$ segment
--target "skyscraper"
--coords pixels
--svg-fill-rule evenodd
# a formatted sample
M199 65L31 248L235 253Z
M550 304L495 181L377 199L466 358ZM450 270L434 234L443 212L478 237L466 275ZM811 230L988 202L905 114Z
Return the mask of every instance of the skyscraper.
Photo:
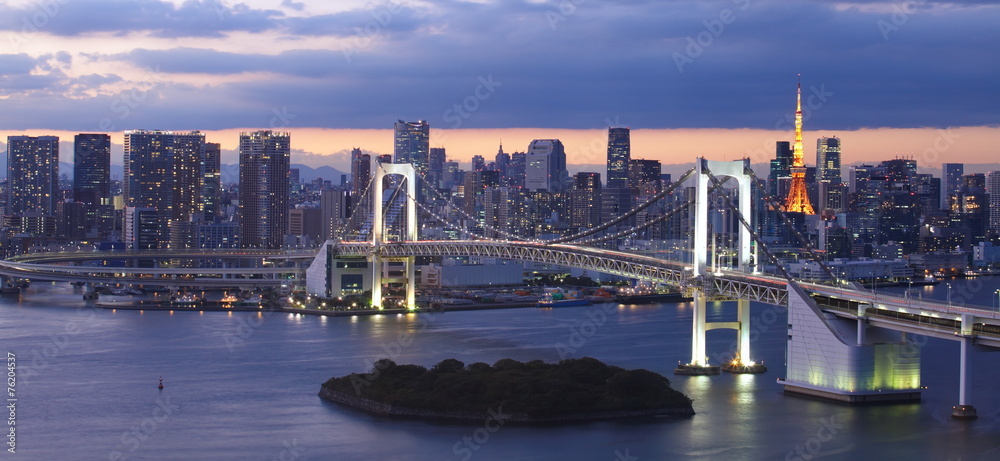
M169 242L169 220L188 221L192 213L201 211L202 157L204 153L205 135L197 131L182 133L163 131L134 130L125 132L124 149L124 174L123 195L125 206L138 208L144 213L143 222L148 222L150 209L156 213L156 226L143 225L134 227L146 232L155 227L157 235L141 237L142 242L155 242L154 246L158 248L166 247Z
M568 181L568 173L566 169L566 157L564 147L559 139L542 139L532 141L529 145L525 163L525 188L531 191L562 192Z
M948 201L950 197L956 195L960 190L962 183L962 177L964 174L964 164L958 163L944 163L942 166L942 175L941 208L945 209L949 208Z
M806 170L804 163L804 156L802 142L802 120L801 97L801 85L799 82L797 93L797 100L795 116L795 140L793 146L793 163L791 169L792 180L790 186L787 198L784 205L783 210L787 212L799 212L810 215L815 214L809 198L805 180Z
M791 145L788 141L778 141L776 144L776 150L775 159L771 160L768 179L768 193L773 197L784 197L780 193L779 182L784 178L790 177L791 173L790 167L793 161L793 153Z
M609 127L608 132L607 163L607 188L624 188L628 187L630 154L630 128L624 127Z
M399 119L394 125L394 163L412 163L418 174L427 175L429 160L429 125L427 121L407 122Z
M206 142L203 146L203 150L200 163L201 179L201 210L204 215L205 222L214 222L221 214L221 207L220 203L221 195L221 147L219 143L210 143Z
M992 171L987 175L986 182L986 192L989 198L989 209L988 213L989 219L989 228L991 232L995 234L1000 233L1000 171Z
M507 173L508 185L516 187L525 187L525 181L526 153L522 152L515 152L511 154L511 158L507 168Z
M79 226L89 233L93 231L94 235L101 237L107 236L111 230L112 208L110 182L110 155L111 143L110 136L106 134L77 134L74 139L74 158L73 201L84 207L84 223L73 223L73 227Z
M59 137L53 136L8 136L7 141L7 162L8 192L6 213L12 215L22 215L28 212L38 212L44 215L54 215L58 194Z
M571 201L570 216L570 222L571 226L584 228L595 227L600 224L601 218L602 200L601 179L599 173L585 172L576 173L573 188L570 192Z
M818 181L826 181L832 184L839 184L842 182L841 165L841 143L839 137L822 137L817 140L816 156L817 174Z
M239 216L241 228L241 245L246 248L281 248L288 229L289 197L288 183L290 152L290 133L263 130L240 133L239 155L240 161L240 187Z
M439 148L430 148L429 153L429 165L427 178L433 188L440 188L442 187L441 183L444 176L444 165L447 160L445 148L441 147Z
M369 154L364 154L360 148L353 148L351 155L351 173L352 195L357 198L363 195L368 186L371 179L371 158Z

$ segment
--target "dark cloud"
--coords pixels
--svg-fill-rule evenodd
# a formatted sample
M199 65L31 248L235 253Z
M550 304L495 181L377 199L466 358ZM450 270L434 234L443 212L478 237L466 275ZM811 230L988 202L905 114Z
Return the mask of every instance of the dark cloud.
M155 90L140 85L143 102L130 107L130 92L61 101L58 106L74 106L56 116L37 114L38 126L82 125L72 117L97 106L89 120L113 119L116 126L217 129L238 126L268 126L277 117L284 127L386 128L396 118L429 120L434 127L545 127L596 128L616 119L635 128L742 127L787 129L794 101L796 75L801 73L808 128L843 129L870 126L947 126L1000 124L995 79L1000 73L1000 30L994 26L1000 7L976 2L929 2L918 8L895 13L893 2L856 2L848 3L723 0L711 2L624 1L620 2L548 2L509 1L486 3L443 1L410 6L382 3L343 13L296 17L241 6L227 7L221 22L212 1L187 2L178 7L158 1L122 2L100 0L92 10L118 5L136 13L126 18L80 20L65 10L77 29L53 25L55 33L150 30L162 35L214 34L235 30L272 30L286 38L326 36L344 38L342 48L245 53L222 52L207 48L137 49L113 56L90 54L85 59L124 61L154 71ZM51 93L40 92L43 80L23 77L40 64L20 55L0 55L1 70L24 76L5 88L9 103L34 111L59 97L57 89L92 88L109 83L92 76L68 82L53 71ZM227 76L263 72L263 77L202 86L172 84L172 74ZM57 54L46 62L70 64ZM195 19L191 24L177 22L182 16ZM155 27L153 18L169 18Z

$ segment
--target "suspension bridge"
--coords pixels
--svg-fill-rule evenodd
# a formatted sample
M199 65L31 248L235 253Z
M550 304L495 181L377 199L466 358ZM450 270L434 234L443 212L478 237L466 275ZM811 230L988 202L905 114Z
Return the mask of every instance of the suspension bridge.
M341 276L350 274L371 290L373 307L387 306L386 285L402 288L401 306L416 309L415 260L422 256L478 256L592 270L673 287L693 297L691 359L677 368L679 374L754 373L766 369L752 358L750 335L750 301L788 308L788 333L785 377L778 379L786 391L848 402L909 401L920 400L920 352L906 340L911 333L961 342L959 401L953 408L955 418L974 418L977 412L971 403L971 373L969 357L977 349L1000 349L1000 319L990 310L872 294L855 283L838 279L765 190L746 161L720 162L698 158L695 167L643 203L601 225L572 235L546 240L518 236L513 230L482 223L483 233L503 237L491 239L469 231L458 221L481 222L428 184L409 164L376 163L376 173L337 236L309 255L308 269L299 255L250 255L299 262L273 269L273 275L292 272L305 279L310 292L330 297L343 288ZM790 276L759 235L754 220L754 203L763 203L776 213L800 244L828 275L824 282L798 281ZM173 269L114 268L117 272L102 272L76 265L71 254L56 260L0 261L0 275L41 280L99 281L101 276L134 277L142 283L178 276ZM684 211L688 211L692 222L690 256L683 261L614 248L616 243ZM715 329L734 329L738 339L731 363L711 364L706 352L706 332ZM418 215L465 236L456 240L421 240ZM707 305L709 301L736 301L736 319L728 322L707 322ZM710 207L729 213L739 226L727 239L719 239L720 230L710 226ZM246 277L237 267L186 269L203 275L193 281ZM712 255L721 241L731 242L734 256L725 267ZM690 180L694 183L694 198L676 201L677 190ZM445 205L432 208L417 198L424 193ZM645 222L630 225L641 212L646 214ZM659 214L646 211L667 202ZM765 264L777 272L773 275L763 273ZM102 255L107 259L120 258L120 253ZM198 257L200 252L177 256Z

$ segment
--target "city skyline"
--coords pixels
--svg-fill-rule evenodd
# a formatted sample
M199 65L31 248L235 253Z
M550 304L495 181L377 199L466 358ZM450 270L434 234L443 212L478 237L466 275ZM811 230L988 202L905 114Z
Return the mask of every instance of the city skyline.
M636 2L609 5L568 0L560 2L397 3L248 1L240 4L151 0L125 5L112 2L62 2L46 11L34 2L12 2L0 7L0 37L11 45L0 57L6 111L0 115L0 136L107 132L120 144L122 131L135 129L200 130L209 135L276 128L297 135L293 162L346 167L352 146L381 154L392 153L391 124L396 119L429 121L432 147L444 147L459 161L494 152L501 138L519 150L533 139L560 138L566 145L569 164L602 164L604 146L590 142L609 126L632 126L634 155L670 164L694 154L719 159L742 156L790 136L792 116L789 88L802 73L807 141L828 135L845 139L844 164L864 159L921 155L944 135L949 154L966 163L984 163L993 154L990 139L1000 134L992 82L1000 62L993 46L998 34L990 20L999 7L975 2L764 2L741 0L690 3ZM223 136L224 161L231 162L238 135ZM925 166L940 163L941 151L920 160Z

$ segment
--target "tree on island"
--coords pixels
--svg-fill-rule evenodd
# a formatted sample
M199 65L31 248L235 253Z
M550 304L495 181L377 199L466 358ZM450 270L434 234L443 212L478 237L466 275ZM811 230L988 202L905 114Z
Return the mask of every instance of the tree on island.
M322 385L326 389L401 408L425 410L442 414L460 412L475 413L502 407L504 412L526 415L528 419L542 420L571 415L603 414L662 410L675 413L693 414L691 399L671 387L668 378L644 369L627 370L586 357L551 363L535 360L526 363L511 359L502 359L491 365L479 361L467 366L457 359L447 359L428 369L418 365L399 365L388 359L378 360L369 374L354 374L329 380Z

